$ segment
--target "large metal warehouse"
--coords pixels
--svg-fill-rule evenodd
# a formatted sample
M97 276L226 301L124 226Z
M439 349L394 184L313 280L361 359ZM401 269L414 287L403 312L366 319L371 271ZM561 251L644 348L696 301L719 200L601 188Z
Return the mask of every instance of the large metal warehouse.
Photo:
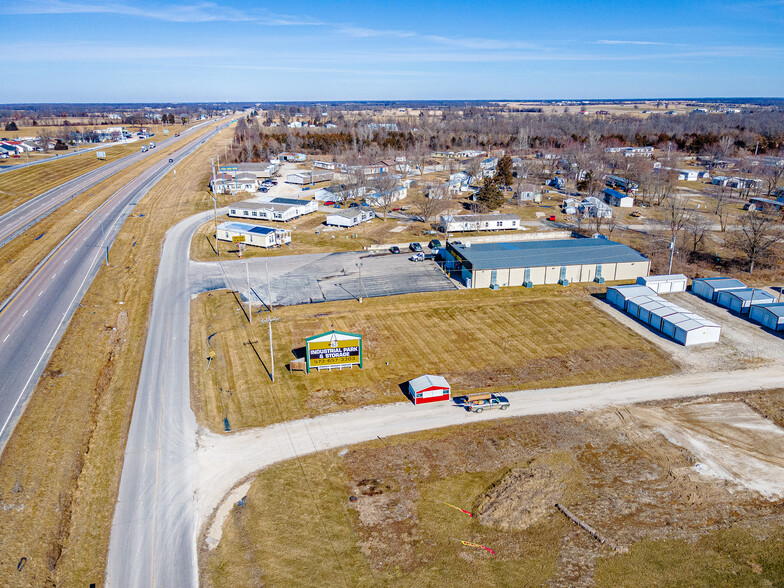
M716 301L719 292L727 290L737 290L747 288L743 282L733 278L714 277L712 278L695 278L692 282L692 292L697 295L709 301Z
M488 243L471 245L467 242L463 244L448 243L446 251L454 260L453 265L461 270L460 278L468 288L487 288L493 286L510 286L554 284L567 284L571 282L589 282L595 280L634 280L639 277L648 275L650 268L650 260L628 246L601 238Z
M775 298L770 294L763 290L755 288L746 288L744 289L720 291L717 296L716 301L718 305L729 309L739 314L748 314L752 305L763 304L769 304L775 302Z
M687 288L687 277L682 274L671 274L667 275L657 275L637 278L637 284L646 286L660 294L675 292L685 292Z
M761 324L771 330L778 331L784 331L784 303L773 303L771 304L754 305L750 310L750 319Z

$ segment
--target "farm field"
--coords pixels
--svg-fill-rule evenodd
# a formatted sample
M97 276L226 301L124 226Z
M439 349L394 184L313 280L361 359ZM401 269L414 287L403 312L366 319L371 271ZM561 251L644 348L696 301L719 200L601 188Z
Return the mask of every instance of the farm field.
M165 177L135 206L134 214L127 219L109 253L112 266L102 266L49 361L25 411L4 449L0 466L0 522L3 532L0 542L0 584L36 587L46 585L103 585L107 553L126 440L146 338L147 322L160 253L166 230L181 219L209 208L211 200L204 189L210 157L215 157L231 139L231 134L223 131L177 167L182 173ZM17 572L16 566L22 556L28 559L22 572Z
M373 404L405 401L400 386L412 378L428 372L445 376L457 394L476 390L505 391L517 389L562 386L657 376L674 372L679 368L661 351L593 306L589 297L599 286L563 290L552 286L534 289L510 288L499 292L469 290L368 299L360 305L353 301L278 308L272 313L275 350L275 384L271 383L268 328L255 317L251 326L234 292L218 291L201 294L191 301L191 377L192 403L198 420L215 432L223 432L226 418L234 430ZM287 366L307 337L332 329L362 334L365 354L364 369L312 373L290 372ZM215 356L207 370L207 357Z
M669 402L575 414L535 416L436 430L376 441L299 458L265 469L253 480L242 505L233 506L217 548L200 551L201 583L213 588L262 582L266 585L316 585L327 576L347 585L420 586L453 586L471 578L472 584L506 586L562 585L635 586L643 576L647 585L775 586L784 573L784 514L776 497L762 495L731 476L716 477L701 452L674 444L656 430L658 422L645 420L645 414L670 415L678 425L708 435L730 462L759 460L766 472L780 472L776 490L781 493L782 448L774 441L784 434L784 390L775 390L684 402ZM555 506L558 502L595 531L601 542L566 518ZM717 421L704 418L708 414L723 414ZM453 506L473 513L471 518Z

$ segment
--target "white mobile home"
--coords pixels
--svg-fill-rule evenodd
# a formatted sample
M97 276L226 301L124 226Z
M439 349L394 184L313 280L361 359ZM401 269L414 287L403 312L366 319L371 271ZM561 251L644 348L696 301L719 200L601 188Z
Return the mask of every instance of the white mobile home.
M720 291L717 296L716 301L717 304L739 314L748 314L751 307L758 304L769 304L775 302L775 298L770 294L764 290L752 288Z
M371 220L375 217L375 213L371 208L364 206L352 207L347 209L337 210L333 213L327 215L325 221L327 225L346 227L352 227Z
M333 172L329 171L320 171L315 170L311 171L301 171L287 175L286 179L286 183L301 185L313 184L332 180L334 176Z
M316 211L319 204L315 201L283 198L273 198L265 202L245 201L230 205L228 216L233 217L260 220L271 220L285 222Z
M784 303L772 303L770 304L763 304L750 307L750 319L761 324L767 328L774 331L784 331Z
M517 215L507 214L484 214L470 215L455 216L445 215L440 217L439 230L443 232L489 231L500 230L515 230L520 228L520 219Z
M720 291L745 289L746 285L739 280L731 278L714 277L712 278L695 278L692 282L692 292L697 295L707 300L715 302Z
M656 297L656 292L652 289L646 286L634 285L625 285L621 286L616 286L607 288L606 297L606 301L621 309L626 311L628 301L637 297Z
M637 279L637 284L649 287L659 294L664 294L674 292L685 292L687 288L687 277L682 274L671 274L669 275L658 275L641 277Z
M678 180L683 181L698 181L699 177L699 171L697 170L681 169L677 169L678 176Z
M261 226L247 223L233 222L223 222L218 225L217 235L219 240L233 242L235 237L244 238L244 244L267 248L284 245L291 242L291 231L286 229L281 229Z

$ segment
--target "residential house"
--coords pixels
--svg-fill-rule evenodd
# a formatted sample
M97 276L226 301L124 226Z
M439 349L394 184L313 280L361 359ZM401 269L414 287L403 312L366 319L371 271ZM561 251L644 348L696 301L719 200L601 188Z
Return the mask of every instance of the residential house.
M370 208L366 206L355 206L346 209L338 210L326 216L325 224L333 226L352 227L371 220L375 217L375 212Z
M609 205L595 197L589 197L586 198L578 205L577 210L584 218L612 218L612 209Z
M519 202L531 202L540 203L542 200L541 192L537 190L535 185L531 184L522 184L519 189L515 194L515 196Z
M603 192L604 194L604 199L606 203L612 206L625 208L634 206L634 198L624 193L615 190L611 188L605 188Z
M502 230L516 230L520 228L520 219L517 215L509 214L468 214L455 216L451 215L444 215L440 217L439 230L445 232L489 231Z

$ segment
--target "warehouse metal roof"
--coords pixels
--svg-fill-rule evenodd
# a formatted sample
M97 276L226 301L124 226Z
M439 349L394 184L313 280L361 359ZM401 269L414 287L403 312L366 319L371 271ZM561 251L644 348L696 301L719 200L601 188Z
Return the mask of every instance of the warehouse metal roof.
M550 240L517 242L483 243L470 246L449 244L449 248L468 265L473 270L491 269L522 268L592 264L638 262L649 262L647 258L628 246L605 239L586 238L582 239Z

